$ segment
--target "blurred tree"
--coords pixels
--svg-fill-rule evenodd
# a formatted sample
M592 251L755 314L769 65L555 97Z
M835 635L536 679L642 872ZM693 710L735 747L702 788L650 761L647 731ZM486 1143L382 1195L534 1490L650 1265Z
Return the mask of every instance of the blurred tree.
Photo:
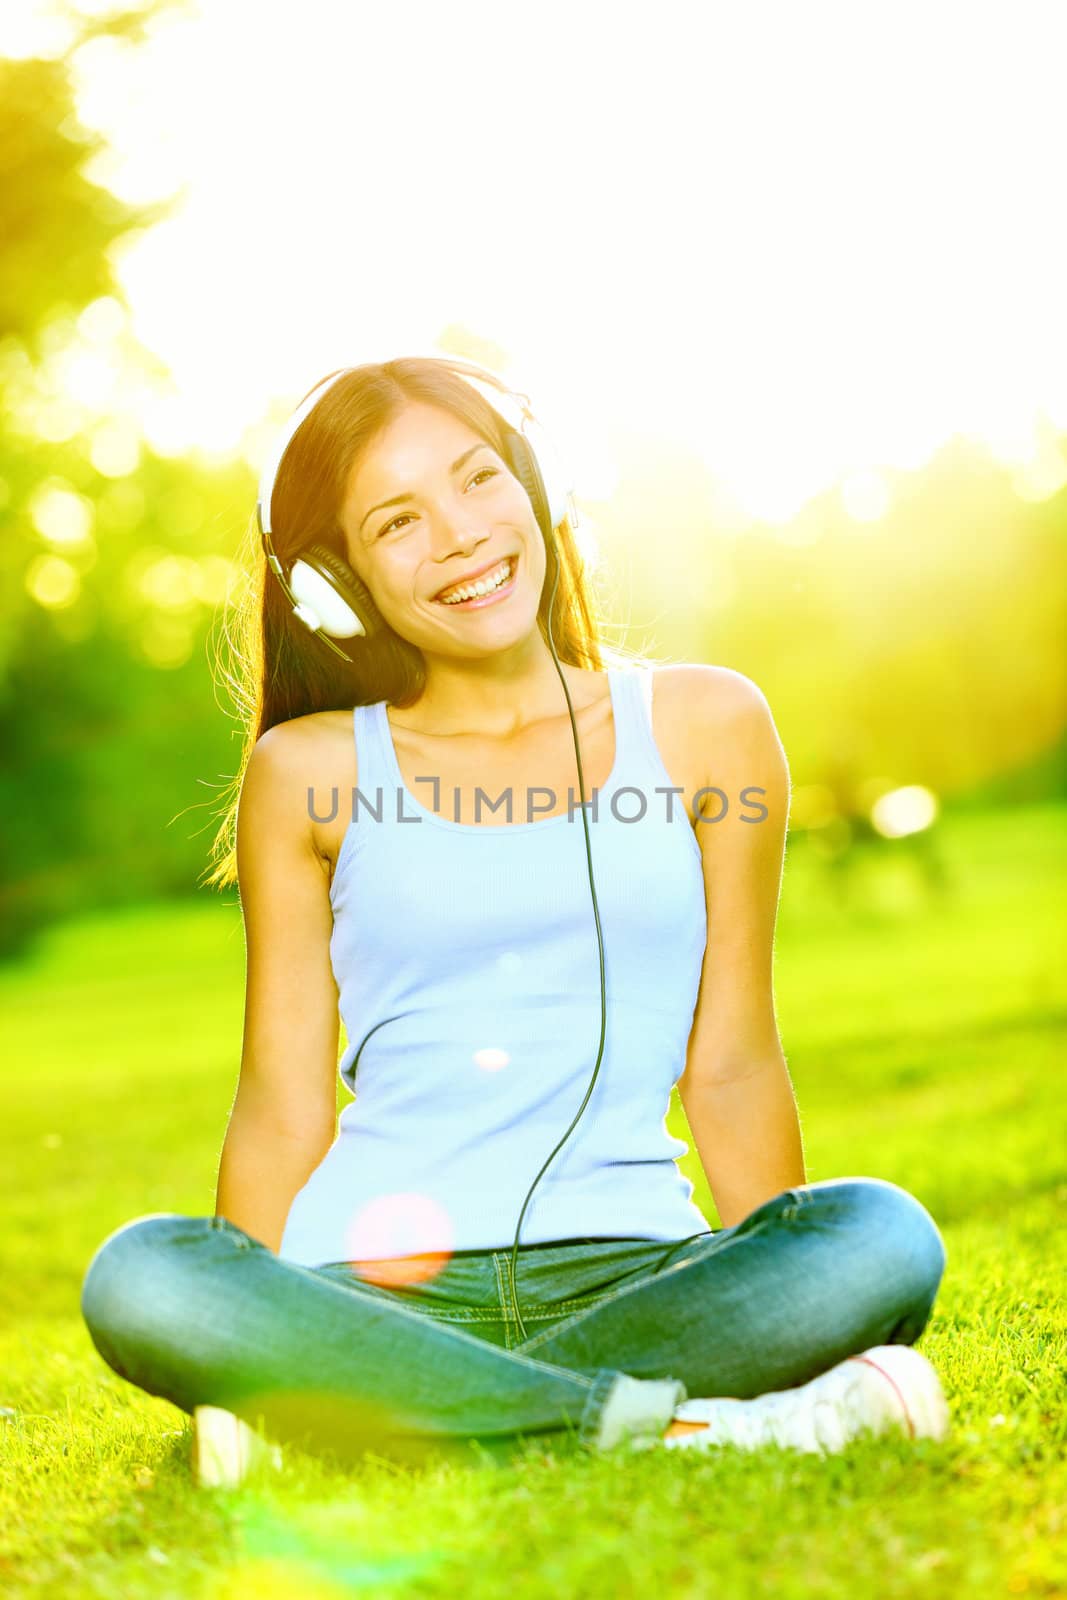
M811 500L785 529L717 525L711 485L687 462L663 456L648 479L634 469L617 491L615 519L631 559L628 612L637 626L667 618L664 641L677 658L722 663L753 676L770 698L797 782L825 782L828 769L849 766L855 783L874 775L892 785L922 783L948 801L1005 773L1017 776L996 791L1006 798L1063 795L1062 761L1056 761L1067 719L1067 488L1035 504L1018 499L1008 475L983 448L957 438L946 443L919 473L893 475L891 508L877 524L855 525L832 490Z
M90 180L84 171L105 142L77 119L70 58L88 40L108 36L136 45L154 16L187 9L184 0L162 0L87 19L70 10L71 42L61 58L0 59L0 486L0 805L0 954L16 951L36 926L84 900L153 893L195 879L203 847L177 848L163 831L184 798L172 780L190 751L176 732L196 727L217 753L223 730L205 714L211 702L207 662L190 660L204 640L203 618L222 597L232 536L210 516L210 505L248 476L239 466L220 474L136 454L130 473L93 463L93 439L77 406L71 407L55 363L76 339L87 306L102 313L115 330L114 358L158 375L158 364L125 333L125 308L110 256L116 241L169 215L175 199L132 207ZM165 588L156 607L136 587L185 535L194 504L201 537L196 553L215 550L215 567L197 568L197 594L182 607ZM172 681L189 659L181 693ZM150 765L160 744L171 757Z
M106 295L122 302L109 251L120 237L162 219L172 209L173 200L131 207L84 175L87 164L106 147L103 138L77 120L70 59L82 44L106 36L138 43L151 16L187 8L170 0L88 19L69 9L64 13L75 31L69 48L61 58L0 59L0 234L5 244L0 256L0 436L0 506L11 518L13 506L58 463L60 438L52 434L52 446L20 415L36 366L86 306ZM13 610L32 604L21 581L26 556L6 538L0 548L3 611L0 622L10 624Z
M117 292L107 251L115 239L166 214L171 204L133 208L87 179L82 171L88 159L104 141L77 122L74 114L68 68L63 60L0 60L0 221L5 246L0 256L0 335L33 345L43 324L61 304L80 308L99 296Z

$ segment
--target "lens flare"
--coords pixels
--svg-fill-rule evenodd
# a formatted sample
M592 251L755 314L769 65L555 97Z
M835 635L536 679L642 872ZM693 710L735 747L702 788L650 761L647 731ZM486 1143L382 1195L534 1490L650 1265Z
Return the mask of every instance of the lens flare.
M399 1191L379 1196L366 1205L352 1218L346 1230L346 1258L362 1278L381 1287L401 1287L433 1278L443 1269L454 1249L455 1231L448 1211L428 1196L417 1192Z
M484 1071L495 1072L501 1070L510 1063L510 1054L505 1050L488 1046L479 1049L473 1053L472 1059L476 1065Z

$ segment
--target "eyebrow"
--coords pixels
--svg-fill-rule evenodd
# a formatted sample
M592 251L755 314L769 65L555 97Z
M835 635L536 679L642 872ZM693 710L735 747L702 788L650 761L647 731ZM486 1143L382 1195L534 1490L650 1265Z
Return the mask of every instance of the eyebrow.
M416 497L412 494L405 493L386 500L369 509L359 525L362 530L368 517L375 511L410 501ZM467 461L479 450L492 448L487 442L481 441L462 454L453 462L449 470L452 475L458 472Z

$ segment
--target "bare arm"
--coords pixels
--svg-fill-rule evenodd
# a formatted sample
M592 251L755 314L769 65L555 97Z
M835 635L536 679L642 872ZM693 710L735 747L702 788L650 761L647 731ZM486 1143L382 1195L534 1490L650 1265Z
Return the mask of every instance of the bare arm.
M790 790L787 761L764 695L750 679L724 668L694 667L691 729L711 770L705 782L726 792L730 808L720 822L698 822L708 913L708 937L697 1003L679 1093L723 1226L733 1226L772 1196L806 1181L798 1113L775 1018L772 973L774 931L781 885ZM702 808L716 817L723 803L713 795Z
M307 787L314 781L311 731L295 722L272 729L258 741L246 771L238 814L237 865L246 943L246 993L240 1078L220 1159L216 1211L277 1252L293 1198L330 1148L336 1133L336 1078L339 1029L337 990L328 958L332 921L326 876L313 844L306 802Z

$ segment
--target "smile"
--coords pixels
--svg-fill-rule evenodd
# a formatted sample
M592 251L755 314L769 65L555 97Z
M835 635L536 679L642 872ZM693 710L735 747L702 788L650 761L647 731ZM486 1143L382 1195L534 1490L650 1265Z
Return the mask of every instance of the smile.
M472 584L461 586L445 595L437 597L435 603L459 609L477 609L503 598L513 591L518 558L514 556L504 559L483 578Z

